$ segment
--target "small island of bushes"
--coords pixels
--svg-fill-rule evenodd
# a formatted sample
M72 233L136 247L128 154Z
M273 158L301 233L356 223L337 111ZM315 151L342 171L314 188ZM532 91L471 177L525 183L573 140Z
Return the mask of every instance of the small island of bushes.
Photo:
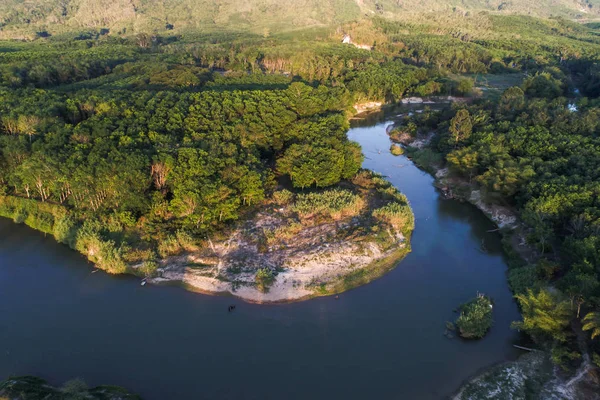
M468 339L479 339L484 337L493 324L492 314L493 306L491 299L483 294L478 294L477 297L464 304L459 307L460 315L455 322L455 324L461 337Z

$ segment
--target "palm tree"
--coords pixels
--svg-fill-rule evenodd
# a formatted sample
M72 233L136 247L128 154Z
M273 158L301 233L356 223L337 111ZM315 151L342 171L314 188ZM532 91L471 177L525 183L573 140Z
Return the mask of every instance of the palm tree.
M588 330L592 330L591 337L593 339L600 335L600 312L589 312L583 319L584 324L582 329L587 331Z

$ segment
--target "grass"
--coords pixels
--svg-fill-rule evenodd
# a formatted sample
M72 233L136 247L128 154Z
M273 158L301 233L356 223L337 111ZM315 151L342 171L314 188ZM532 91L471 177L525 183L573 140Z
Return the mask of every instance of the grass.
M333 189L320 192L313 192L305 194L299 194L293 208L302 218L308 218L318 215L329 217L336 220L344 217L357 215L365 205L364 200L358 195L343 189Z
M391 202L380 208L373 211L373 217L390 225L398 232L407 233L411 232L414 228L414 216L410 207L407 203L403 204L396 202Z

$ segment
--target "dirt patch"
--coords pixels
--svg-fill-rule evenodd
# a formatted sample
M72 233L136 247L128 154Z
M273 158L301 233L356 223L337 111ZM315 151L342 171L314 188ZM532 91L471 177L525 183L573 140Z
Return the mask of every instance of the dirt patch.
M364 103L358 103L354 105L354 108L358 114L380 110L384 103L380 102L366 102Z
M489 204L482 200L481 191L479 190L472 190L469 198L469 202L475 205L481 210L500 228L516 228L518 219L515 212L509 208L493 204Z

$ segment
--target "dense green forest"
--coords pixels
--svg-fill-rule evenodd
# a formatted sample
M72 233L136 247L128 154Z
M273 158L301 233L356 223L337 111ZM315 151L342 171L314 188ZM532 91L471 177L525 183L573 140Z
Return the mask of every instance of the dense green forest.
M598 59L600 52L595 40L590 38L584 47L591 46L585 52L565 47L561 48L568 54L553 60L543 57L541 51L531 65L521 65L527 71L521 84L439 112L428 112L406 118L392 135L398 139L403 133L414 136L432 131L437 132L429 148L413 153L414 158L428 168L442 160L454 175L447 180L458 197L469 197L473 188L480 189L486 202L515 210L524 224L517 232L505 231L505 240L511 260L508 279L523 313L523 321L515 322L514 327L529 334L540 345L551 349L553 361L567 369L578 364L590 345L593 362L600 365L600 241L600 208L598 202L600 175L600 113ZM581 338L588 339L582 347Z
M434 149L443 155L452 171L462 176L469 189L474 184L482 190L488 202L516 209L526 227L521 234L524 241L516 246L530 249L527 263L515 258L509 267L509 282L523 310L523 321L516 323L516 327L529 333L537 340L550 346L556 362L564 366L580 358L581 350L572 329L579 330L580 325L594 337L598 336L600 308L600 208L598 202L600 175L600 143L598 135L600 130L600 101L590 98L568 99L564 97L568 88L566 76L557 68L549 68L526 79L522 86L507 89L497 102L476 102L471 106L453 111L430 122L438 126L441 133L436 138ZM599 94L594 83L581 80L582 90L596 98ZM596 352L595 362L600 363L598 340L592 342Z
M508 16L452 9L429 16L398 21L382 18L392 3L384 2L380 14L354 23L355 9L327 3L342 14L314 24L321 27L292 32L261 26L252 33L223 29L219 32L180 29L175 20L159 19L162 29L134 29L112 17L102 14L102 2L62 2L63 12L51 1L35 3L39 10L32 13L29 2L12 7L2 23L2 36L35 39L30 41L0 41L0 214L48 233L85 254L99 266L113 272L124 272L130 264L159 259L186 247L208 234L218 233L245 216L281 187L301 193L316 192L354 178L362 163L361 149L345 137L353 103L369 101L396 102L407 96L454 95L472 97L474 101L447 111L422 113L405 122L409 134L437 130L433 148L463 178L484 188L488 200L515 208L526 225L527 241L538 253L534 263L513 262L508 277L525 317L517 326L551 349L557 362L568 366L582 351L574 335L581 325L600 365L600 226L599 189L600 33L596 27L557 18L543 20L525 16ZM506 77L525 76L522 86L483 94L478 85L490 73ZM221 25L223 7L212 15L214 25L229 26L237 17L229 13ZM341 44L344 32L370 50ZM320 25L334 21L340 26L329 28ZM160 251L163 243L169 243L169 251ZM267 1L266 13L276 6ZM588 2L588 13L597 3Z

